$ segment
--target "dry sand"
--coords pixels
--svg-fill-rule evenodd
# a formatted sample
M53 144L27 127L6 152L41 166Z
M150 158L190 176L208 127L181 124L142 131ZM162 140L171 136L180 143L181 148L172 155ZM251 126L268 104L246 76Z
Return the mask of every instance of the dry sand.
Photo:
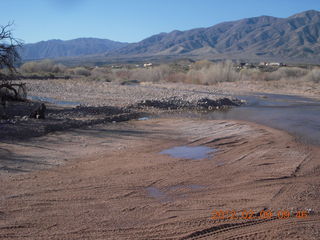
M114 124L96 125L90 128L54 133L25 141L1 143L0 148L1 158L6 160L8 168L16 169L18 173L2 173L0 193L0 239L144 239L320 239L320 217L319 213L320 181L319 148L303 145L295 141L293 137L281 131L247 122L179 119L154 119L145 121L132 121ZM175 158L158 153L165 149L184 145L191 146L205 146L218 149L205 159L197 160ZM288 210L292 214L304 209L309 216L300 219L293 216L287 219L241 219L241 212L252 210L258 213L263 209L272 211L276 216L277 210ZM211 219L214 209L224 211L234 209L239 219Z

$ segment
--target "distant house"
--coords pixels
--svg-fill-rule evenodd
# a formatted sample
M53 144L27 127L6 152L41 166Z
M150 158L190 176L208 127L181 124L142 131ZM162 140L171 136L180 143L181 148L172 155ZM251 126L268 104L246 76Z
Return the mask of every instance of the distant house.
M121 69L122 67L122 65L112 65L111 68L117 69Z
M261 62L260 61L259 66L267 66L268 64L268 62Z
M269 62L271 63L267 63L266 66L284 66L284 64L280 62Z
M255 65L252 63L245 63L244 68L246 69L250 69L255 68Z

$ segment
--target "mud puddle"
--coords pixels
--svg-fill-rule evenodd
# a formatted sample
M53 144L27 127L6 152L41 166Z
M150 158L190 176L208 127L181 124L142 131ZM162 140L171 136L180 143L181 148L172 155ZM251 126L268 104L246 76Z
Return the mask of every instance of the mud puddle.
M206 186L194 184L190 184L188 185L176 185L169 187L167 187L163 190L158 189L160 188L154 187L147 187L146 189L148 196L149 196L161 202L171 202L178 198L184 198L188 196L188 194L189 194L195 191L199 191L204 189L207 187Z
M168 155L175 158L181 158L186 159L197 160L206 159L210 157L210 154L218 150L216 150L216 149L204 146L179 146L161 151L160 154L163 154Z
M136 120L140 121L145 121L150 119L150 117L141 117Z
M148 193L148 195L162 202L172 201L171 200L171 199L167 194L163 192L159 189L155 187L147 187L146 189Z

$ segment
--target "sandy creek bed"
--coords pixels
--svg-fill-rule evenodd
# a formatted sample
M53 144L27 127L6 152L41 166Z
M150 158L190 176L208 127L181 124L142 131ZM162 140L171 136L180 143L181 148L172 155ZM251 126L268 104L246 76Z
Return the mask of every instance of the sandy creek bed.
M284 132L259 125L236 121L212 120L192 120L184 119L156 119L95 126L90 128L50 134L24 143L8 145L2 145L2 149L10 149L11 153L7 161L30 158L19 167L28 172L21 174L5 174L1 176L0 239L172 239L204 237L208 239L287 239L317 239L319 235L319 196L320 192L319 179L319 149L302 145ZM203 159L175 158L159 152L178 146L204 146L218 150L210 153ZM241 212L251 210L258 214L263 209L270 210L276 214L278 210L288 209L292 215L289 219L241 219ZM211 219L213 210L235 210L239 219ZM308 217L299 219L293 216L302 209L308 211ZM41 167L41 164L50 164L59 165L42 171L30 171ZM42 159L38 165L31 160Z
M253 96L243 95L248 101L247 105L226 111L202 113L188 112L139 115L140 120L90 125L53 132L38 137L16 140L2 140L0 144L0 239L169 239L320 239L320 229L320 166L318 102L302 98L257 94ZM137 88L113 88L109 91L115 95L120 94L125 100L119 104L130 102L131 96L142 96L157 95L159 89L146 87L141 90ZM264 210L274 215L264 219L258 214ZM105 100L102 89L97 98L102 104ZM280 218L276 213L290 213L289 218ZM182 95L190 92L177 90L171 90ZM77 96L71 83L69 92ZM216 212L224 211L224 216L217 217ZM169 93L161 88L161 94L165 96ZM211 96L209 91L202 96ZM80 101L75 97L70 101ZM118 104L113 97L113 105ZM41 90L41 84L35 88Z

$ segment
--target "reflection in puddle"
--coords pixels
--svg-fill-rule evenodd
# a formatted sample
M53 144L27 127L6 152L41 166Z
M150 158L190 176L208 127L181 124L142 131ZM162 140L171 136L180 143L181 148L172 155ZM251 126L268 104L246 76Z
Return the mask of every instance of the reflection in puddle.
M58 105L62 105L77 106L81 104L80 102L68 101L64 101L51 98L47 97L32 96L28 96L29 99L36 101L42 101L52 103Z
M154 198L161 200L159 201L163 201L165 202L170 200L166 194L158 189L159 188L153 187L147 187L146 190L147 190L149 195Z
M137 119L140 121L142 121L150 119L149 117L142 117Z
M170 157L179 158L189 159L198 160L208 158L210 153L214 152L217 150L212 148L204 146L177 146L179 147L175 147L165 150L161 151L160 154L166 154L172 156Z
M239 107L229 108L223 111L193 112L186 111L184 112L163 114L159 117L169 118L168 117L174 118L176 117L195 118L215 120L238 120L254 122L283 130L296 136L301 141L317 145L320 145L320 100L290 95L270 94L265 93L261 94L258 93L253 95L235 96L237 98L245 100L247 103Z
M286 131L294 135L304 142L320 145L320 123L319 119L320 115L320 102L316 100L295 96L268 94L264 94L265 98L261 98L261 95L253 96L241 96L241 99L245 99L247 101L247 105L236 108L229 109L229 111L222 112L216 111L202 116L208 119L219 119L242 120L254 122Z

